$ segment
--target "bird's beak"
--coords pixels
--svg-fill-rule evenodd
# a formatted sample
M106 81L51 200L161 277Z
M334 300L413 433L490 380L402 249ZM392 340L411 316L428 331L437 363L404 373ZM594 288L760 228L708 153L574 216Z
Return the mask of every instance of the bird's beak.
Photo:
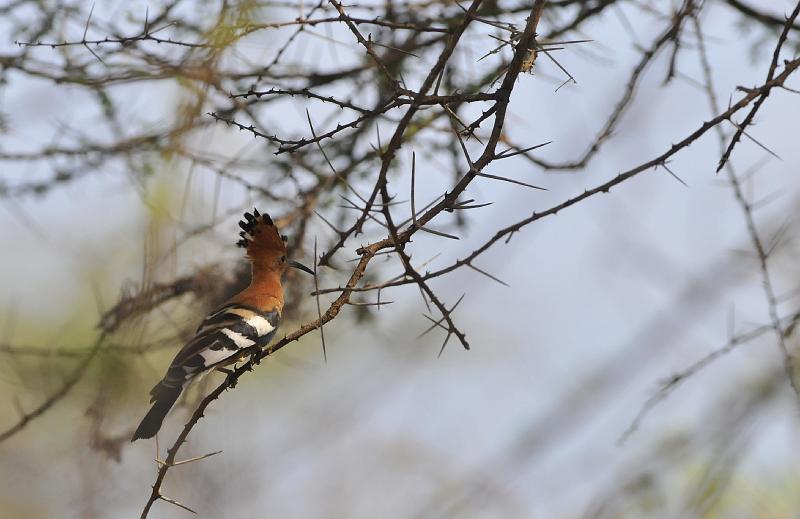
M303 271L312 275L315 275L314 271L309 268L301 263L297 261L293 260L289 260L288 264L292 267Z

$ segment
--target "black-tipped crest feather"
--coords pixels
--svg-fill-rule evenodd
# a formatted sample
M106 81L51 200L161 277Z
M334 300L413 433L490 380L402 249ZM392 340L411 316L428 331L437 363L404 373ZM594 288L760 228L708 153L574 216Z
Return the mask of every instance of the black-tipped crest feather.
M258 231L259 224L271 226L275 225L273 221L269 215L265 213L261 213L256 209L254 208L253 213L245 212L243 216L244 219L239 221L238 225L243 230L239 234L241 238L237 243L237 247L247 248L252 242ZM281 238L284 242L288 241L286 236L281 236Z

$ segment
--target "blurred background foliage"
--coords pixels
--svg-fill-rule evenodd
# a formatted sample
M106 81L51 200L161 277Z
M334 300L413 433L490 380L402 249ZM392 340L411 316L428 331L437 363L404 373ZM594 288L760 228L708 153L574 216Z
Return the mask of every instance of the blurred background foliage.
M661 167L526 228L480 257L477 265L510 285L505 287L476 271L459 269L432 282L448 307L467 294L453 316L470 338L471 352L452 341L437 360L444 336L440 330L418 337L428 326L426 303L414 284L381 291L382 306L349 306L326 328L327 364L315 332L273 355L211 407L180 457L223 453L170 471L163 491L206 517L796 517L800 508L797 401L783 369L748 223L724 173L714 173L722 150L710 134L668 162L671 174ZM323 255L357 216L353 208L375 183L376 159L402 114L401 107L374 114L392 88L328 2L232 1L75 2L56 0L0 1L0 251L0 435L0 504L0 517L137 517L153 483L156 463L200 399L223 379L213 374L194 386L168 420L159 445L127 442L146 406L147 391L204 314L247 282L247 268L235 247L237 219L254 205L275 215L291 237L292 254L311 263L316 240ZM490 172L548 188L544 193L482 178L468 194L488 207L445 214L433 226L461 240L420 233L408 247L421 272L443 268L485 243L497 230L579 194L661 153L711 117L693 18L703 32L721 109L739 86L761 85L792 1L554 0L547 2L538 34L542 41L591 40L552 52L559 62L539 56L532 72L517 79L501 143L513 150L552 140L552 145L504 161ZM795 353L798 304L798 95L789 89L772 93L743 141L731 159L759 233L769 250L768 267L789 352ZM396 76L412 89L432 67L448 33L418 29L452 28L465 16L462 6L448 0L344 4ZM412 122L391 172L398 214L408 218L410 158L415 152L418 207L453 186L467 166L447 113L426 107ZM479 22L468 30L441 79L442 93L490 91L510 59L511 46L492 52L524 22L531 3L500 0L484 4ZM370 220L320 272L322 288L344 284L357 247L385 236L385 228ZM289 278L284 334L317 315L308 280ZM403 273L395 257L376 257L361 284L378 283ZM463 102L452 107L464 122L479 118L486 105ZM687 15L675 36L648 54L657 36ZM181 517L189 513L160 501L151 517ZM800 31L791 27L783 57L795 57ZM464 145L479 151L488 124ZM355 301L375 303L375 292L358 294ZM316 146L307 116L316 134L334 133ZM364 123L337 130L362 115ZM728 140L736 127L721 126ZM323 309L337 295L322 296Z

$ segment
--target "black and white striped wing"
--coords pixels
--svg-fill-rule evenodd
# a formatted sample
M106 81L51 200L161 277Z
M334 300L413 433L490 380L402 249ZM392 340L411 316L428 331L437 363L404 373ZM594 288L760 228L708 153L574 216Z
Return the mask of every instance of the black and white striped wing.
M280 314L276 311L262 312L252 307L234 303L223 307L210 314L199 327L195 336L176 356L172 362L161 384L168 387L176 387L181 386L201 373L222 365L236 361L244 350L254 346L263 347L267 345L274 335L280 322Z

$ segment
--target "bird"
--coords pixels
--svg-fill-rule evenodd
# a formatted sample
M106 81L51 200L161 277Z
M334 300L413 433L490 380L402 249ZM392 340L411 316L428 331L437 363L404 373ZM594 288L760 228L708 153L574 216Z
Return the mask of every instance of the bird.
M284 303L281 276L289 266L315 275L314 271L299 262L287 259L286 236L280 234L269 214L261 214L255 208L252 213L246 212L239 224L241 231L237 245L245 249L245 255L251 264L251 280L249 286L207 315L197 329L193 338L181 348L172 361L163 378L150 391L152 405L134 433L131 440L152 438L160 429L164 419L186 386L195 379L214 370L229 371L223 367L236 362L255 347L264 348L273 338L280 323Z

